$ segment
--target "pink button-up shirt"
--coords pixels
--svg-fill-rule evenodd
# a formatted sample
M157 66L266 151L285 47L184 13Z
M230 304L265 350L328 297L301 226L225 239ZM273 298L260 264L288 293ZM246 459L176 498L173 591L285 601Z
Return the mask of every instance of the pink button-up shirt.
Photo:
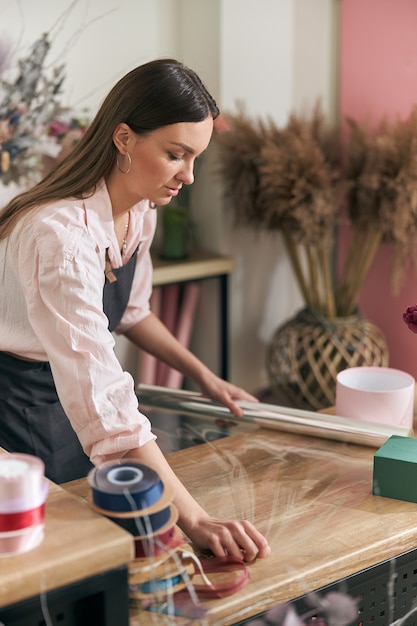
M95 464L112 459L155 438L148 419L140 413L131 375L122 369L114 353L114 339L108 328L108 320L103 311L103 294L106 248L113 267L120 267L123 262L114 230L111 204L106 185L102 182L92 197L81 200L72 199L54 202L31 212L17 224L9 238L0 242L0 350L36 360L49 361L60 401L86 453ZM126 261L140 242L134 280L128 305L116 332L124 332L150 314L149 301L152 289L152 268L150 249L156 226L156 211L150 208L148 201L142 201L131 209Z

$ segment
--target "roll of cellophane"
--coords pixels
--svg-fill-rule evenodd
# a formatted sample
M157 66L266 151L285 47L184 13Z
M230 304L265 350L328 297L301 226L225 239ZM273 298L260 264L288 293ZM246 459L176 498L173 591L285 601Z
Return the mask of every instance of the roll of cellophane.
M413 431L407 428L372 422L361 421L326 413L303 410L263 403L237 401L244 413L243 418L235 418L231 412L223 405L212 401L195 392L183 390L174 390L162 387L140 384L137 388L137 393L141 407L153 408L207 419L217 419L222 418L233 419L239 422L246 422L258 425L264 428L353 443L378 448L382 446L390 436L394 435L407 437L412 435Z

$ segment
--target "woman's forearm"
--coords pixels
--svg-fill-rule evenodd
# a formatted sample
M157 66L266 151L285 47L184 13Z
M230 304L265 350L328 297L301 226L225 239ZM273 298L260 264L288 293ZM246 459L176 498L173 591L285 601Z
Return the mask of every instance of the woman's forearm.
M138 347L151 354L171 367L179 371L184 375L192 379L199 384L203 384L205 376L209 376L211 372L202 362L179 342L159 319L159 318L152 313L124 334Z
M142 349L148 352L171 367L180 371L183 375L192 379L206 396L225 405L235 417L242 417L243 412L236 402L238 400L257 402L256 398L241 388L221 379L216 375L174 337L166 327L155 315L151 314L127 332L126 336Z
M181 528L187 533L197 523L199 519L208 517L204 510L194 499L173 471L159 447L155 441L151 441L141 447L130 451L125 456L126 458L133 459L151 468L157 472L163 483L170 486L175 494L173 502L179 513L179 518L178 522Z

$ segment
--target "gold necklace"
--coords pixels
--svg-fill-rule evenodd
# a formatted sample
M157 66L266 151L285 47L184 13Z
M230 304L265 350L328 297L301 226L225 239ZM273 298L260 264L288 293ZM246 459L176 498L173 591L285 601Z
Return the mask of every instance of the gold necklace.
M123 257L126 253L127 249L127 236L129 228L130 218L130 211L128 211L127 215L127 219L125 228L125 232L124 237L122 240L122 255Z

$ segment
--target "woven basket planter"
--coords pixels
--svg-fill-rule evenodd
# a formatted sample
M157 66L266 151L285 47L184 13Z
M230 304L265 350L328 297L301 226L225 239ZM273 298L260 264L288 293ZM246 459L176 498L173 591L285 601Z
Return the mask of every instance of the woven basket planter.
M279 327L275 332L267 351L266 364L271 388L281 402L299 408L309 410L318 410L335 404L336 377L338 372L349 367L364 366L388 366L389 354L385 338L379 329L372 323L359 315L355 315L344 318L326 319L316 315L308 309L303 309L296 316Z

